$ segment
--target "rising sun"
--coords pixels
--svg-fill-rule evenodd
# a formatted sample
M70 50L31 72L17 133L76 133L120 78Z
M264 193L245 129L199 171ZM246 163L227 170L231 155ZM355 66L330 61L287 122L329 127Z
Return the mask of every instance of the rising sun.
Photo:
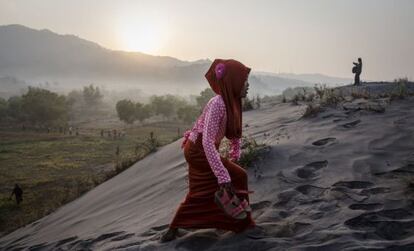
M123 50L148 53L151 54L159 54L165 42L165 33L161 26L153 23L153 24L147 22L143 23L125 23L118 29L119 33L119 37L120 45Z

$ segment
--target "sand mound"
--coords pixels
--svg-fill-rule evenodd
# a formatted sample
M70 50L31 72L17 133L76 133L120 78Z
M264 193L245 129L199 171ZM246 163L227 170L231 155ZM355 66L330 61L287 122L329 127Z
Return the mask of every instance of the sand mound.
M258 224L264 228L267 238L251 239L244 235L212 229L180 231L181 237L171 242L163 244L158 243L159 235L167 228L176 208L186 193L186 165L180 149L180 140L162 148L124 172L49 215L0 239L1 250L68 250L291 250L414 250L414 190L408 184L414 180L414 98L392 101L383 113L364 110L349 111L341 109L327 109L311 119L300 119L305 107L288 104L280 104L245 113L245 133L270 146L270 151L259 165L261 176L254 176L253 170L249 170L250 186L255 192L251 197L254 216Z

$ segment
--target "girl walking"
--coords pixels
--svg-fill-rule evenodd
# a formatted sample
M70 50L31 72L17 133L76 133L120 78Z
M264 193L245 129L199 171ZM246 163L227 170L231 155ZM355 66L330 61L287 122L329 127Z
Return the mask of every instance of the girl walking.
M242 219L226 214L215 202L215 192L220 189L236 193L239 199L249 201L248 192L248 179L246 171L234 162L240 159L240 148L242 132L242 98L246 97L249 85L248 78L251 69L236 60L229 60L215 59L205 76L216 95L207 103L192 129L184 133L184 140L182 146L185 158L188 164L189 191L184 200L179 206L167 232L161 238L162 242L169 241L175 239L179 228L213 228L227 230L238 233L248 229L254 229L256 225L249 212L243 212L248 214ZM221 140L225 137L230 140L230 159L221 157L218 150ZM235 209L233 213L238 214L240 210Z

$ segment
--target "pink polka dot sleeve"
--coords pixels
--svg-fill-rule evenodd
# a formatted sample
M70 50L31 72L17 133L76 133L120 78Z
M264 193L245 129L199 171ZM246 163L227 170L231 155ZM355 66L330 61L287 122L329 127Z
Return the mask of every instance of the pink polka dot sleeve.
M231 144L230 147L230 152L229 154L232 161L238 161L240 159L241 153L240 146L241 148L241 140L240 138L230 139Z
M219 184L231 182L231 179L227 169L226 169L221 161L219 152L215 149L215 142L221 123L226 111L224 103L221 102L217 99L213 99L211 103L208 110L206 112L205 116L203 132L202 143L206 157L211 167L213 172L217 178Z

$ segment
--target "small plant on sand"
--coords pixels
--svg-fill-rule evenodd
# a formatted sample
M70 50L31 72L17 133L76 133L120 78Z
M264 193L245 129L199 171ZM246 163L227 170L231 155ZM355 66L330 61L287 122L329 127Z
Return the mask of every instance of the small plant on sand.
M314 93L308 93L310 94L306 95L306 97L305 101L308 102L313 102L316 96L316 94Z
M265 144L260 144L256 142L253 138L244 136L242 137L241 150L241 154L240 158L238 162L239 165L246 169L254 166L255 162L260 160L264 157L264 153L268 152L269 147ZM230 144L229 140L224 140L219 150L220 154L224 156L229 157L228 155L230 150Z
M353 88L351 92L351 96L355 99L360 98L368 99L372 96L370 92L368 90L364 89Z
M291 102L295 105L299 105L300 95L296 94L292 97Z
M319 100L320 104L323 105L335 105L339 103L339 102L343 100L342 96L334 91L334 89L330 88L327 87L326 84L320 85L315 85L314 89L316 94L316 97L313 98Z
M248 111L254 109L253 102L254 104L254 100L252 100L247 97L243 99L242 102L242 110L244 111Z
M301 116L305 118L310 117L316 116L321 110L321 106L318 104L312 103L308 103L305 111L303 115Z
M316 96L320 99L322 99L324 96L326 89L327 89L326 84L317 85L317 83L314 87L315 93L316 91Z
M334 89L330 88L326 88L324 94L322 99L321 97L321 104L324 105L332 105L334 106L338 104L339 103L345 99L342 96L337 93L335 93Z
M242 151L241 156L238 162L241 166L247 169L247 168L251 167L253 163L263 158L264 153L266 153L269 149L269 147L265 144L259 144L252 138L243 136L241 149Z
M327 87L325 83L324 85L315 85L314 89L316 94L311 98L312 102L315 101L319 101L320 106L335 106L339 103L344 100L344 98L342 94L335 91L335 90L336 89ZM309 109L313 108L314 107L309 107Z
M395 79L394 82L396 85L392 93L391 97L394 98L398 98L402 99L408 96L408 92L407 88L408 80L407 78L398 78L400 79Z

